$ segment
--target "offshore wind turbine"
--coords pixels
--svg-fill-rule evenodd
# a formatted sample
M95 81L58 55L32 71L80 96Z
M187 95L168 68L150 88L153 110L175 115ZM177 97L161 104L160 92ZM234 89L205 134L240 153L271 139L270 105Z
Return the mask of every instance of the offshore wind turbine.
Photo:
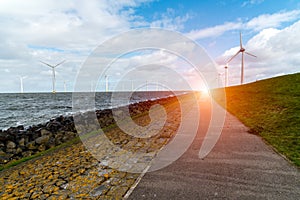
M228 63L234 59L239 53L242 53L241 66L241 85L243 84L244 80L244 53L245 53L250 56L254 57L258 57L248 52L247 53L244 47L243 49L242 40L242 35L240 31L240 48L237 53L230 58L227 62L227 66L228 64Z
M60 65L65 62L65 60L55 65L51 65L42 61L39 61L42 63L46 65L51 68L52 68L52 84L53 88L52 93L56 93L55 86L55 68L59 66Z
M109 84L108 86L109 82L108 75L105 75L105 92L108 92L109 88Z
M23 93L24 93L23 80L24 79L28 77L26 76L19 76L20 82L20 92Z

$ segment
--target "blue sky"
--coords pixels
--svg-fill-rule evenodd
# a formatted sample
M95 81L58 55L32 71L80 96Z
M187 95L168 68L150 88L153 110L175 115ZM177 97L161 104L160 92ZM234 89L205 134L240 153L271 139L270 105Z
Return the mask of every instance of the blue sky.
M50 0L39 1L29 0L24 5L22 0L5 0L0 2L0 92L20 92L20 76L24 76L24 92L48 92L52 90L51 76L52 70L41 64L39 60L53 64L66 60L64 64L57 68L56 91L64 91L64 85L68 91L73 91L78 72L89 55L99 45L113 36L117 36L127 31L137 28L161 28L182 33L202 46L217 65L217 70L220 74L220 82L224 82L224 66L227 60L238 51L239 41L239 31L243 33L243 44L247 51L258 56L256 58L246 57L245 63L245 81L248 82L280 75L299 72L300 58L298 51L300 47L300 2L294 0L278 1L264 0L192 1L132 0L111 1L107 0L92 0L88 1L68 0L61 2ZM145 51L125 56L113 66L117 69L111 70L110 78L111 86L118 82L130 63L137 63L144 65L141 61L168 60L164 65L169 65L185 79L193 84L192 89L198 89L202 87L190 66L186 66L179 61L170 62L174 56L152 51ZM229 65L229 85L239 85L240 63L240 57L236 57ZM141 80L135 80L135 85L144 84L140 81L148 79L152 82L158 82L159 77L168 77L166 70L149 71L139 75ZM124 80L123 88L128 89L132 80ZM103 80L99 80L97 90L104 90ZM175 81L170 78L169 82L180 89L180 84L176 85ZM164 55L160 58L156 57Z

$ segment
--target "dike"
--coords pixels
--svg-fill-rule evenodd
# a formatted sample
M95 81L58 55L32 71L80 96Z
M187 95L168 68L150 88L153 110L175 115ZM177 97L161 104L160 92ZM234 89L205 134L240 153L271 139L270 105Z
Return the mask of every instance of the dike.
M74 125L74 121L72 116L59 116L59 117L52 119L46 123L31 126L26 129L25 130L24 126L12 127L6 130L0 130L0 167L6 165L7 163L16 161L23 158L31 156L62 144L67 142L78 136L76 129ZM167 97L162 99L143 101L145 102L134 103L129 105L129 111L131 116L139 115L148 111L151 106L155 104L159 104L163 105L171 101L174 101L176 97ZM101 128L109 127L115 123L112 113L112 109L106 109L102 110L97 110L96 115ZM115 109L121 110L125 107L120 107Z
M20 164L14 167L4 170L0 174L0 199L123 199L130 190L137 182L141 174L137 173L131 173L124 171L119 171L108 166L104 160L97 160L85 147L80 141L69 146L63 147L39 157ZM147 138L135 138L123 132L116 126L105 129L104 134L115 144L128 151L137 152L149 152L154 156L159 152L161 148L169 142L175 135L181 121L181 112L178 97L171 97L129 105L129 109L132 116L137 116L133 119L139 126L145 126L149 124L150 118L147 112L152 105L158 103L164 106L167 116L164 126L157 134ZM108 119L103 125L107 125L114 122L107 116L111 115L109 110L102 111ZM145 157L146 162L150 162L154 158ZM184 95L179 98L189 98L189 95ZM97 116L101 116L101 111L97 111ZM103 149L104 154L110 149ZM132 162L132 167L135 167L136 162ZM95 138L89 138L93 143ZM61 131L58 127L57 132ZM44 128L50 132L51 130ZM101 140L96 141L101 143Z

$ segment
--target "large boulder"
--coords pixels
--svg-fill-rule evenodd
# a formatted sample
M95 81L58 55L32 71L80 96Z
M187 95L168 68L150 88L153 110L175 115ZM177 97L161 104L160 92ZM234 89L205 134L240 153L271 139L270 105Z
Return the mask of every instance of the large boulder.
M36 139L35 140L36 143L40 145L41 144L46 144L49 140L50 137L47 135L42 135L44 136L39 137Z
M12 141L7 141L6 148L9 149L14 149L16 146L16 144Z

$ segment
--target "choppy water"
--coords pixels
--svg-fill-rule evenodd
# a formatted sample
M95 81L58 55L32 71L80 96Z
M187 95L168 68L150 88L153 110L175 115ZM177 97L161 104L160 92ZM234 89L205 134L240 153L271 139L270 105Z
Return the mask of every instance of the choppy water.
M47 121L52 118L62 115L68 115L72 114L72 93L58 93L54 94L50 93L42 93L6 94L1 93L0 96L0 129L6 129L10 127L14 127L19 125L23 125L26 127L35 124L43 123ZM172 94L171 92L164 92L161 91L157 92L138 92L134 93L131 97L130 103L142 101L155 98L159 98L168 96ZM96 93L95 104L95 109L103 109L111 107L111 99L112 93Z

